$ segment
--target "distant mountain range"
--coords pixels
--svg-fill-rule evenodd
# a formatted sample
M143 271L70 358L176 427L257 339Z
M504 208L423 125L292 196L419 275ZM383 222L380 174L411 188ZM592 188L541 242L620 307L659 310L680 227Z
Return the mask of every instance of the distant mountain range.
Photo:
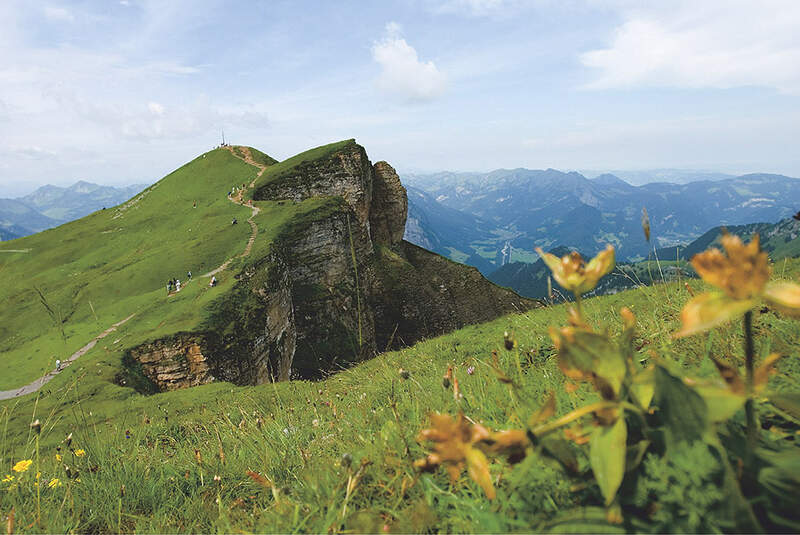
M77 219L102 208L115 206L127 200L142 190L147 185L135 185L123 187L102 186L84 181L80 181L67 188L50 185L43 186L27 196L10 199L0 199L0 240L4 241L29 235Z
M736 175L707 170L677 169L671 168L664 168L660 169L640 170L614 170L592 171L578 171L587 176L597 176L603 174L612 174L618 177L632 185L637 186L659 182L665 182L677 184L685 184L700 181L717 181L727 179L736 178Z
M653 243L659 248L689 243L713 227L748 224L757 221L774 223L800 210L800 180L782 175L754 174L679 184L662 182L635 186L610 173L590 179L577 172L566 173L552 169L542 170L514 169L479 173L459 173L445 172L427 175L410 175L402 178L409 186L409 212L408 239L457 261L471 264L487 274L512 261L534 263L539 258L533 251L537 245L547 250L562 246L592 255L610 243L616 247L619 260L633 262L646 258L650 249L641 228L642 208L649 212ZM441 224L440 219L459 221L458 225Z
M724 227L715 227L687 245L660 249L656 251L652 259L633 263L620 262L612 273L603 278L592 295L600 295L613 293L638 286L696 276L688 262L692 256L718 244ZM726 227L727 231L749 241L756 231L760 236L762 248L768 252L774 263L784 258L800 256L800 221L788 218L773 224L759 223ZM499 268L488 276L489 280L501 286L511 288L523 296L543 299L548 298L547 278L550 272L541 259L533 263L511 262ZM556 302L570 295L555 282L551 281ZM562 246L549 251L558 256L564 256L572 250ZM589 255L583 255L587 260Z

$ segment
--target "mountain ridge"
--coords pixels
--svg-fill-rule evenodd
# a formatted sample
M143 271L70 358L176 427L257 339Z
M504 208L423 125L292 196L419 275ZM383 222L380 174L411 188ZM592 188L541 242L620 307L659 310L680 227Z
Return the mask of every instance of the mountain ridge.
M540 305L487 282L477 270L446 260L401 240L406 218L406 192L393 168L385 162L372 163L354 139L309 150L279 163L252 147L227 146L202 154L121 204L0 247L0 269L18 283L0 289L5 305L0 324L0 351L10 372L0 379L0 389L27 383L58 357L71 355L104 329L135 313L111 342L96 351L109 351L108 372L119 385L145 392L177 389L219 380L249 385L294 377L317 378L387 350L513 311ZM180 292L169 291L164 282L176 278L183 281ZM52 315L42 315L45 302ZM213 273L218 284L208 285Z
M634 186L613 175L603 175L590 179L576 172L566 173L552 169L540 170L494 170L489 173L441 173L425 176L412 176L407 179L411 186L423 191L440 206L477 218L485 224L475 226L476 231L457 236L443 229L420 229L416 235L423 236L439 233L438 252L479 267L486 273L501 266L504 261L500 251L510 246L514 248L514 261L535 262L534 247L548 249L561 244L593 255L609 243L615 245L620 261L635 261L646 258L650 247L641 231L642 208L647 208L656 248L688 243L714 226L747 224L757 220L773 223L796 212L800 202L800 179L768 173L755 173L714 181L706 180L682 184L656 183ZM420 197L411 197L412 208L420 222L424 219L420 212L437 210L437 205L429 202L415 206ZM491 265L487 268L466 260L476 254Z

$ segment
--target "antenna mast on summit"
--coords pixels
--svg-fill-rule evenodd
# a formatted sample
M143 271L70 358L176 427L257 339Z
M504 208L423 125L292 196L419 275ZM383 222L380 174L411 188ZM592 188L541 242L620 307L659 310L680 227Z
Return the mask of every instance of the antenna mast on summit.
M225 146L224 129L222 129L222 145Z

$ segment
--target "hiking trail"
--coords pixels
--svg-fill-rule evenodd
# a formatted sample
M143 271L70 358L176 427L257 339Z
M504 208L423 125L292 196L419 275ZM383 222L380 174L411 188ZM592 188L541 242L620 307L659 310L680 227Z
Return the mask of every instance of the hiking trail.
M93 339L88 343L62 362L60 370L53 370L32 382L19 388L5 391L0 391L0 400L5 400L10 399L35 392L51 380L73 362L93 348L97 343L100 340L134 317L135 313L122 320L114 324Z
M258 172L246 188L251 190L268 166L256 162L253 158L249 147L236 146L244 155L243 157L235 151L233 146L228 145L222 148L229 151L235 157L254 167L259 168ZM251 228L251 235L243 252L238 257L243 258L249 255L258 233L258 228L253 219L260 211L259 207L251 205L252 214L247 221ZM209 278L227 269L227 268L235 257L227 260L217 268L201 276ZM243 200L245 189L240 189L235 196L229 196L228 199L234 203L243 206L248 206Z
M32 382L19 388L0 392L0 400L10 399L38 391L42 386L46 384L75 360L93 348L99 340L105 337L136 315L135 313L108 328L62 362L61 370L53 370ZM235 151L233 146L228 145L223 148L242 161L259 169L259 170L246 189L251 189L266 169L266 165L256 162L253 158L249 147L236 147L244 153L243 157ZM252 219L261 212L259 207L250 205L252 212L247 221L251 228L251 234L244 250L238 257L247 257L251 251L258 233L258 227ZM236 256L227 260L217 268L203 275L206 278L213 276L225 270ZM227 197L231 202L243 206L249 206L243 201L244 189L240 189L235 196ZM29 250L7 250L4 252L28 252ZM176 294L171 293L168 298Z

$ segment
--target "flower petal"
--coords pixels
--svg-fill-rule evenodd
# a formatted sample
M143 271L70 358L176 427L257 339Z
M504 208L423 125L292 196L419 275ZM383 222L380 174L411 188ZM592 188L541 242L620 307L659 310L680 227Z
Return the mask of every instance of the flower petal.
M743 314L754 307L756 303L753 299L736 300L722 293L704 293L690 300L684 307L681 314L681 318L683 326L681 330L672 335L677 338L693 335L711 329Z
M480 450L473 448L468 448L466 452L466 458L469 476L482 487L487 497L491 500L495 499L496 493L491 480L487 458Z
M795 316L800 316L800 285L789 282L774 282L768 284L764 293L764 298L782 312L788 315Z
M612 271L615 266L615 251L613 245L607 245L606 249L597 254L587 265L585 269L587 277L591 278L594 282L593 288L599 280L601 278Z

